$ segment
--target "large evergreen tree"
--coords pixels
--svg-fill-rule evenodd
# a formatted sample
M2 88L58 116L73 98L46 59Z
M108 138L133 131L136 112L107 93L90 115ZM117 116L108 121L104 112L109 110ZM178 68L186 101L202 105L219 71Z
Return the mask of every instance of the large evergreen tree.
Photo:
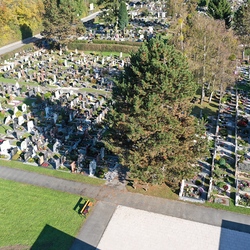
M44 0L44 7L45 11L43 19L43 24L44 28L43 35L47 38L53 38L61 44L65 44L72 38L83 33L83 25L80 21L79 12L79 1L63 0Z
M99 7L102 11L102 13L100 14L102 17L104 21L105 19L106 24L110 25L114 25L115 28L117 28L118 21L118 17L120 5L120 0L97 0L97 5L98 3Z
M109 132L106 138L106 146L113 152L119 156L122 163L129 167L132 177L138 178L144 182L157 183L164 181L176 185L184 177L194 170L191 165L203 151L207 141L201 138L204 133L204 127L199 125L196 119L190 115L191 106L190 101L195 93L197 87L189 70L185 57L180 53L157 37L146 42L141 46L137 53L132 54L129 67L125 67L125 71L121 78L117 83L113 91L113 106L109 114L108 120L109 124Z
M119 8L118 19L118 28L123 31L124 31L125 28L128 24L128 14L126 5L124 1L122 1Z
M228 27L230 27L231 23L231 17L232 13L230 4L228 0L210 0L208 6L208 12L214 19L218 19L223 20L225 21L225 25Z
M250 0L248 0L243 4L241 5L235 13L234 16L234 20L233 18L234 23L233 27L236 33L239 37L244 45L248 45L249 44L250 30Z

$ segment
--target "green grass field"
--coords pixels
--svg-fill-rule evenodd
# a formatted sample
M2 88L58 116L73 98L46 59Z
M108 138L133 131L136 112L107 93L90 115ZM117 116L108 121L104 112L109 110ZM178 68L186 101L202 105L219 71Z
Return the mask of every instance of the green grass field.
M79 214L77 208L75 211L74 209L80 197L79 196L47 189L0 179L0 232L0 247L7 246L14 246L19 245L26 246L28 250L32 245L34 249L42 249L69 250L74 239L83 223L85 218Z

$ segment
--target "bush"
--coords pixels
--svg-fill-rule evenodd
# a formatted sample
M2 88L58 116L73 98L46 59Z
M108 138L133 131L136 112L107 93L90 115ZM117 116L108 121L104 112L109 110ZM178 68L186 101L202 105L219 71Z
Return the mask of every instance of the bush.
M226 160L223 158L222 157L219 161L219 165L221 166L225 166L226 164Z

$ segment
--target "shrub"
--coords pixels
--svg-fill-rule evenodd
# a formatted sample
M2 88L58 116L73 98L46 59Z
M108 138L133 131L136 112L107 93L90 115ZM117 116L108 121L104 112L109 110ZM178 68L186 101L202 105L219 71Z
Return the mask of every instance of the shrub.
M227 161L223 158L222 157L219 161L220 166L225 166L226 162Z

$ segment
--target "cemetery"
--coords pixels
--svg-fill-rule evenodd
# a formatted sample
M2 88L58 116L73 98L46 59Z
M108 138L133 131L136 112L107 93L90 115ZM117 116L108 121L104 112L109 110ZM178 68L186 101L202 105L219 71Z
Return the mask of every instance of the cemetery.
M38 166L104 178L107 174L107 179L114 178L116 174L115 169L119 166L117 156L109 155L101 141L102 135L105 131L102 122L108 110L113 83L113 79L129 60L122 55L102 57L97 55L80 53L76 50L72 52L62 51L55 52L42 49L22 55L18 55L1 66L0 73L4 82L0 82L0 95L1 125L0 129L1 137L0 153L2 159L19 161ZM6 80L13 81L15 82L6 82Z
M219 108L217 117L208 117L207 131L206 135L209 141L211 158L209 158L200 165L200 172L192 179L182 181L179 196L181 200L204 203L205 200L227 206L230 206L230 199L234 200L236 206L250 207L250 178L249 133L250 133L248 125L250 117L249 110L249 96L248 91L241 90L242 85L245 85L246 76L242 81L237 84L237 88L228 88L222 98L218 99L219 104Z

